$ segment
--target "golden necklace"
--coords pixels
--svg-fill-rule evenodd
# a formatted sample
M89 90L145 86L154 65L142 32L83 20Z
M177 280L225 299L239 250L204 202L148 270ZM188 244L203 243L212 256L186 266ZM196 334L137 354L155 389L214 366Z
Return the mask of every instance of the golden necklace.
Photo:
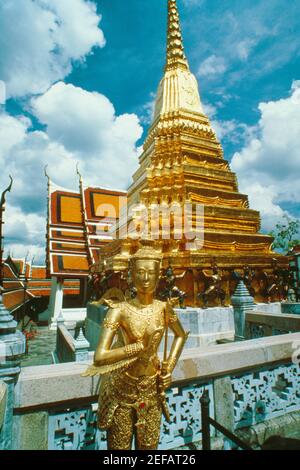
M161 305L155 301L151 305L143 306L135 299L130 302L125 303L128 315L127 316L130 327L132 332L136 338L143 338L147 328L152 324L154 329L158 326L156 325L163 326L164 324L164 320L161 314L162 312Z

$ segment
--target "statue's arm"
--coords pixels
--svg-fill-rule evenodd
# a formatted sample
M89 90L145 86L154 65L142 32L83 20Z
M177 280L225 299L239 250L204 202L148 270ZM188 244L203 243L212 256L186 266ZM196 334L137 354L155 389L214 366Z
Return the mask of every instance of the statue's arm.
M124 360L137 357L144 348L143 343L140 342L131 344L115 349L111 349L116 333L120 326L121 318L121 312L120 308L114 308L109 310L103 324L103 328L94 357L94 365L98 366L98 367L115 363Z
M174 338L169 355L167 362L168 362L168 372L172 373L179 359L187 339L190 332L186 332L182 326L175 312L169 306L169 327L174 334Z

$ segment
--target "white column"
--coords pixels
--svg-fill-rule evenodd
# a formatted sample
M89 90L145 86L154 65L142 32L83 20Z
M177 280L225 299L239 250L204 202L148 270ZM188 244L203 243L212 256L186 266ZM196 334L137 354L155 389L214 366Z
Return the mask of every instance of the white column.
M51 324L50 329L56 329L57 325L57 320L62 310L63 304L63 279L54 277L52 279L51 293L49 305L48 309L49 313L50 323Z

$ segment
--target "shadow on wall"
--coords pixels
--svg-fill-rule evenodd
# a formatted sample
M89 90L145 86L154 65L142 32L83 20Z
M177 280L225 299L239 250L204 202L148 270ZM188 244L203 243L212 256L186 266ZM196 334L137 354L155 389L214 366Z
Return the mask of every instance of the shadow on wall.
M266 440L262 446L262 450L300 450L300 440L298 439L288 438L284 438L280 436L272 436Z

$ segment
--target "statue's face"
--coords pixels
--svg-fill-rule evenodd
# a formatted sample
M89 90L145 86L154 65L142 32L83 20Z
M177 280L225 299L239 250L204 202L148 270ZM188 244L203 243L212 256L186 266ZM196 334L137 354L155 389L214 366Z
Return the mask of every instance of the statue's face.
M154 260L137 260L133 263L132 270L132 276L134 284L138 292L145 294L154 294L158 280L159 274L159 263Z

